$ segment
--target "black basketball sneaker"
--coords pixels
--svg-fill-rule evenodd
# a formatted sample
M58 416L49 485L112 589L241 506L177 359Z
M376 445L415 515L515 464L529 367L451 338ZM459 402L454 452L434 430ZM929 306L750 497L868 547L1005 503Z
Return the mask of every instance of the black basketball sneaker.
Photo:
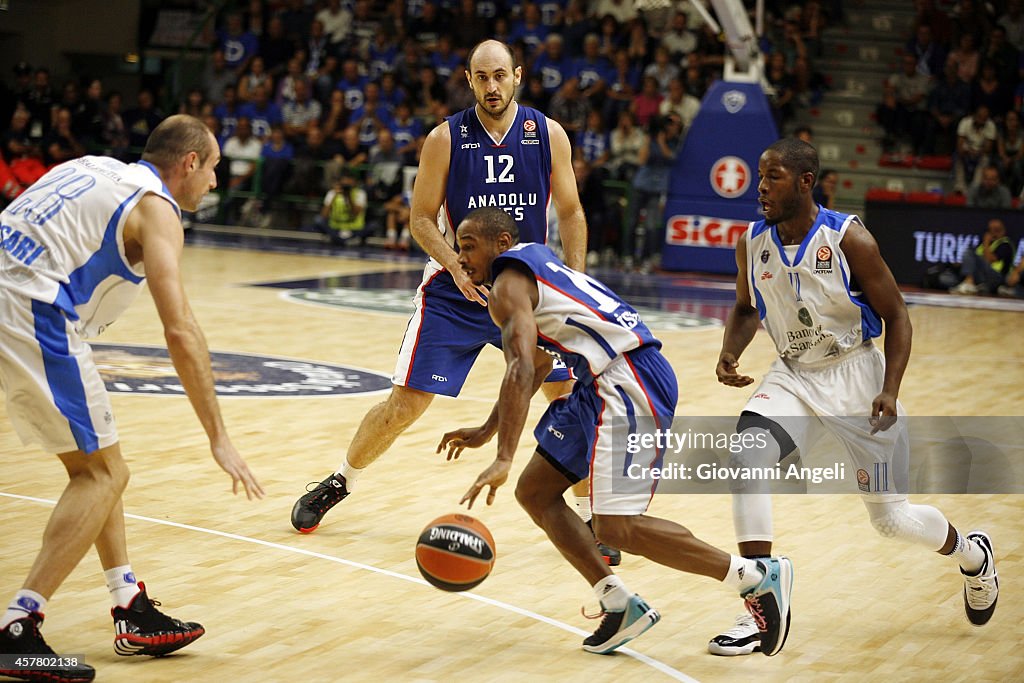
M115 626L114 651L121 656L139 655L162 656L184 647L203 635L206 631L199 623L185 622L167 616L155 608L161 603L148 597L144 583L139 582L140 593L135 596L127 608L113 607L111 611Z
M4 655L3 661L0 665L0 675L27 681L46 681L52 683L85 683L94 679L96 671L91 667L80 662L74 662L55 654L42 637L39 628L44 616L37 612L32 612L25 617L15 620L0 632L0 654ZM18 655L24 655L25 659L20 663Z
M318 527L325 514L339 502L349 495L344 476L335 473L320 482L313 482L307 485L307 493L298 499L294 505L291 515L291 522L294 528L302 533L311 533Z

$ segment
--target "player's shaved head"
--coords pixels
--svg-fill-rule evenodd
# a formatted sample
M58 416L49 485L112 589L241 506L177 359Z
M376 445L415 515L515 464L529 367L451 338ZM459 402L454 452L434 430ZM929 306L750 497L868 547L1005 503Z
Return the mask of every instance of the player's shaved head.
M796 179L805 173L811 173L817 180L819 172L819 161L817 152L813 146L797 138L787 137L777 141L767 148L766 152L773 152L777 154L783 166L791 172Z
M147 140L142 159L161 169L170 168L190 152L196 152L200 165L204 164L216 147L216 141L209 129L200 119L188 115L180 114L165 118L153 131Z
M510 233L513 245L519 241L519 233L517 224L508 213L498 207L483 207L472 211L464 218L460 228L460 232L464 226L468 229L475 229L478 235L487 241L496 241L502 233Z
M490 39L481 42L474 46L470 52L467 59L467 65L470 72L473 72L474 57L488 57L500 60L507 56L509 69L514 71L515 65L515 59L511 48L506 44L496 40Z

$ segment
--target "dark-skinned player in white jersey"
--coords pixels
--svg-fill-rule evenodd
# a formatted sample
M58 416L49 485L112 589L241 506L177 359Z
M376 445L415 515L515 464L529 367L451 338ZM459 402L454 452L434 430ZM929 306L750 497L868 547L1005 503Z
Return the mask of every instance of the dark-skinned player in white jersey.
M737 301L728 318L716 371L719 382L732 387L748 387L755 379L737 372L740 356L752 340L760 321L774 340L779 356L742 411L736 430L769 445L765 449L738 455L744 466L771 467L798 447L804 454L822 432L831 432L855 462L857 483L872 525L879 533L956 559L964 579L964 602L969 622L979 626L991 619L999 592L991 539L982 530L961 534L936 507L909 503L900 470L909 459L909 436L898 394L910 354L912 329L905 302L874 240L859 218L820 207L811 197L820 166L815 148L793 137L775 142L762 154L759 164L759 199L764 219L753 223L737 244ZM740 553L750 559L772 554L771 495L746 484L746 495L733 491L733 517ZM746 655L761 647L754 623L744 614L732 628L710 640L709 651L720 655ZM873 342L885 327L884 354Z

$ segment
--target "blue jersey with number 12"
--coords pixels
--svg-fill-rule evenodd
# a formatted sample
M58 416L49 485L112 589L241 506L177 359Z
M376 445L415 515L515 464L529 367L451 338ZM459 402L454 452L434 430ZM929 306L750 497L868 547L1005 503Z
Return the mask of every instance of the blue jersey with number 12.
M538 328L538 346L561 356L580 381L587 383L626 353L643 346L660 348L661 344L645 325L636 311L602 283L582 273L570 269L545 245L530 243L520 243L497 257L492 267L494 278L514 260L525 265L535 275L538 291L538 302L534 312Z
M453 247L455 230L468 213L477 208L488 206L497 207L507 211L518 224L522 241L545 243L547 234L547 214L550 198L551 152L546 117L536 109L514 104L518 108L513 123L499 143L494 141L479 121L475 106L449 117L448 122L451 139L451 155L445 201L439 221L439 226Z

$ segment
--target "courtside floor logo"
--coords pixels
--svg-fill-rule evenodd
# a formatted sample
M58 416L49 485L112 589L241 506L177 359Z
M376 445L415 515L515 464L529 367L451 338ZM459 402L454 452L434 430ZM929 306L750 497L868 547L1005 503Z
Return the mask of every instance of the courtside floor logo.
M299 397L362 394L386 390L391 387L390 378L382 374L357 368L288 358L237 353L210 352L217 396L223 397ZM94 359L108 391L136 395L186 395L165 347L95 343L92 345Z
M413 293L404 289L383 290L378 289L331 288L312 288L308 289L290 289L281 293L281 297L292 302L337 308L361 310L378 313L397 314L407 317L414 312ZM721 323L716 319L697 315L683 311L663 311L641 307L637 309L643 322L651 329L664 330L689 330L721 327Z

